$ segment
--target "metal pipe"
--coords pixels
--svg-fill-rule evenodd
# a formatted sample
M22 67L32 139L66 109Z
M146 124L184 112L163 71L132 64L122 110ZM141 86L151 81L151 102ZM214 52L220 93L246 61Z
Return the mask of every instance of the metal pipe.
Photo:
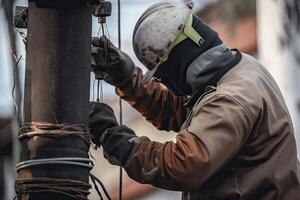
M54 8L38 8L35 2L29 0L28 39L26 62L25 95L24 110L25 122L43 122L57 124L69 123L74 124L78 123L88 125L88 119L90 76L90 46L92 15L92 7L85 4L80 4L77 6ZM79 137L72 136L56 138L39 137L35 137L22 140L22 146L21 161L25 161L33 159L47 159L65 157L73 157L88 158L89 145ZM89 179L89 169L84 167L68 165L51 165L47 166L37 166L25 169L21 169L18 173L18 178L31 178L36 177L77 180L88 183ZM73 199L65 195L48 192L41 192L29 194L29 200L43 199Z

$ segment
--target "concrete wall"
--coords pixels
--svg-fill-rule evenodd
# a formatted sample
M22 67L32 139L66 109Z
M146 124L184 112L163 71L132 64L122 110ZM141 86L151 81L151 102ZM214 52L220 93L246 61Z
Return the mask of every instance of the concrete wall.
M298 145L298 153L300 153L300 81L299 77L300 73L300 0L257 0L258 18L259 54L259 58L267 67L276 80L280 87L284 96L292 118L294 126L296 138Z

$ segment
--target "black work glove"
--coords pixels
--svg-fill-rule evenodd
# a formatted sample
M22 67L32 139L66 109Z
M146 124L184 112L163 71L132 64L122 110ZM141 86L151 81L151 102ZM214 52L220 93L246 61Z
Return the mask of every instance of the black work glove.
M91 133L94 137L92 141L98 146L103 146L104 156L111 164L115 165L124 166L131 151L134 145L133 141L136 137L134 131L125 126L119 126L115 117L113 110L107 105L102 103L98 103L92 102L90 105L90 122L89 124Z
M118 88L123 87L133 76L134 71L135 67L134 63L128 55L117 48L104 36L98 38L92 38L92 68L98 78L104 80L108 83ZM105 58L105 51L107 48L107 58Z

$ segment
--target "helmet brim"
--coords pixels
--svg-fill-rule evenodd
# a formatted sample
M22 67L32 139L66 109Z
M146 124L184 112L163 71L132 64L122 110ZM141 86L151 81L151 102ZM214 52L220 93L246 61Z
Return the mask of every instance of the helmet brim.
M147 83L153 78L159 67L159 63L158 65L156 65L153 69L146 72L144 76L143 74L142 83L142 84L146 84Z

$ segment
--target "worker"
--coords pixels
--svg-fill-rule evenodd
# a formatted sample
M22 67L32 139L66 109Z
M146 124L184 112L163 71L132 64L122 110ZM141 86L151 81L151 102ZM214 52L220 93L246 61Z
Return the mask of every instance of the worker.
M217 33L194 14L191 7L180 3L160 2L148 8L138 21L133 33L133 47L138 58L149 71L144 75L127 54L114 47L106 38L93 39L92 45L98 49L93 55L97 62L93 67L99 69L101 75L105 81L116 87L116 93L138 111L158 129L177 132L176 142L163 143L152 141L146 137L138 137L133 130L126 126L118 124L113 111L108 105L100 103L91 103L90 114L90 128L94 137L93 142L98 146L103 147L105 157L111 164L122 166L130 177L138 182L169 190L183 192L183 199L198 200L300 200L300 167L298 159L292 123L285 101L276 83L265 67L254 58L235 49L231 50L222 42ZM108 66L106 67L101 56L108 42Z

